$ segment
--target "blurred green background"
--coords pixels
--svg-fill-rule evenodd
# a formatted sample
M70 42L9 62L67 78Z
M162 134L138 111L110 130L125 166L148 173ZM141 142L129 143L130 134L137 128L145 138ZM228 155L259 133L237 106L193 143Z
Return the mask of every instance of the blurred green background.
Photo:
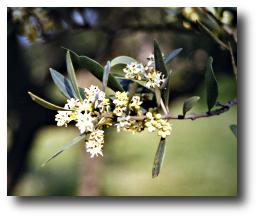
M233 108L227 112L218 116L190 121L175 120L171 122L173 127L172 135L167 139L166 154L160 175L152 180L151 171L154 157L159 141L157 136L146 131L139 134L119 133L113 128L106 130L104 153L104 157L91 159L85 151L83 142L63 153L43 168L39 166L57 148L67 142L79 133L75 127L62 128L56 126L54 119L55 113L42 108L30 100L25 91L29 90L53 102L62 105L65 101L51 80L48 70L51 66L66 75L65 52L61 47L63 46L93 58L104 64L108 60L119 55L132 56L143 62L152 52L154 39L158 40L165 54L173 49L182 47L184 51L168 66L173 70L170 112L176 114L181 113L183 101L188 97L196 95L201 97L199 103L190 112L206 111L204 77L205 67L208 56L213 56L214 61L213 65L219 85L219 101L223 102L233 99L236 95L236 84L229 54L198 28L194 21L198 19L209 27L222 41L230 41L235 50L236 16L236 8L210 8L206 10L220 20L221 26L206 13L205 9L195 8L8 8L8 168L8 194L25 196L70 195L141 196L233 196L237 194L237 142L228 125L237 123L237 107ZM100 84L87 70L77 68L77 74L80 85L85 87L92 83Z

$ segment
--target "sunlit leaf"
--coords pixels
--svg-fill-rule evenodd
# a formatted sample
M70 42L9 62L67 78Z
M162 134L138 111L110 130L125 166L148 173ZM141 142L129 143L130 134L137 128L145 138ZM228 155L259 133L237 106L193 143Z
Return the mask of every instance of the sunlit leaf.
M165 76L166 79L168 76L168 75L165 65L162 55L159 45L156 40L155 42L154 40L154 54L155 64L155 68L158 72L159 71L163 73L161 74Z
M78 99L81 99L81 97L78 86L76 77L73 65L71 59L70 53L68 50L66 54L66 59L67 69L70 80L73 87L73 89Z
M80 135L73 139L72 140L61 147L53 154L44 162L43 163L41 166L43 167L44 166L50 161L54 158L58 156L59 154L75 145L75 144L79 142L83 139L84 139L85 135Z
M34 101L40 105L48 109L55 110L65 111L69 111L69 110L64 108L51 103L41 98L30 92L28 92L28 93L33 101Z
M232 132L235 136L236 138L237 136L237 125L236 124L232 124L231 126L230 124L230 128Z
M103 85L103 90L104 92L107 86L108 79L110 70L110 61L108 61L104 68L103 77L102 81Z
M158 146L154 161L154 162L152 170L152 176L153 178L159 175L161 167L162 167L164 157L165 153L166 146L166 142L165 138L161 138L160 141L159 146Z
M168 53L164 58L164 60L165 64L169 63L172 59L176 57L183 49L181 48L177 48L179 49L176 49Z
M50 73L53 80L55 84L59 89L63 95L69 99L70 98L76 97L75 93L73 89L73 87L70 81L61 74L55 70L51 68L50 69Z
M88 70L96 77L100 80L102 81L103 79L103 70L104 72L103 66L94 60L86 56L80 56L75 53L76 52L70 51L72 60L82 67L86 68ZM107 85L113 90L116 91L124 91L124 90L118 81L110 74L109 76Z
M120 64L124 64L125 65L129 64L133 62L137 62L134 58L127 56L119 56L111 60L111 68L116 65Z
M123 70L126 66L126 65L131 63L133 62L137 62L136 60L131 57L127 56L119 56L117 57L113 59L112 58L111 64L111 68L110 73L115 76L120 76L124 77L125 73L124 74Z
M191 97L185 100L183 106L183 115L185 116L186 113L197 103L200 98L199 96L195 96Z
M206 88L207 96L207 100L208 110L210 111L215 104L218 96L218 87L217 83L213 70L212 66L213 60L213 58L211 57L209 57L207 65L207 67L205 75Z

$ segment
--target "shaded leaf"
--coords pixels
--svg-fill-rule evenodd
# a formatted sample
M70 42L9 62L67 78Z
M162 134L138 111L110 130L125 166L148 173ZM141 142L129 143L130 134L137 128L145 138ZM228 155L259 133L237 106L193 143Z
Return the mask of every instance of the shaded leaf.
M207 100L208 110L210 111L215 104L218 96L218 87L217 83L213 70L212 66L213 60L213 58L211 57L209 57L207 65L207 67L205 75L206 88L207 96Z
M154 161L153 167L152 170L152 176L153 178L159 175L161 167L162 167L164 157L165 153L166 142L165 138L161 138L160 141L159 146L158 146Z
M164 58L164 60L165 64L169 63L172 59L176 57L183 49L181 48L177 48L179 49L176 49L168 53Z
M68 74L76 96L79 99L81 99L81 97L78 86L76 77L73 65L71 60L70 53L71 52L67 51L66 56L66 61Z
M103 66L94 60L86 56L80 56L78 55L74 52L70 50L69 51L71 52L71 56L72 60L82 67L86 68L88 70L96 77L100 80L102 81L103 77L103 70L104 72ZM110 74L108 80L108 87L115 91L119 91L123 92L124 90L118 81Z
M230 124L230 128L232 132L235 136L237 139L237 125L236 124L232 124L231 126Z
M154 92L154 89L152 88L148 88L145 86L146 82L144 81L132 79L130 79L123 77L119 76L115 76L115 78L125 81L130 81L135 82L145 88L153 92Z
M154 54L155 64L155 68L158 72L159 71L163 73L161 74L165 76L166 79L168 76L168 75L165 65L162 55L159 45L156 40L155 42L154 40Z
M119 56L111 60L111 67L116 66L114 65L122 64L126 65L131 63L133 62L137 62L134 58L127 56Z
M183 106L183 115L185 116L186 113L197 103L200 98L199 96L195 96L191 97L185 100Z
M67 111L71 111L69 110L64 108L51 103L41 98L30 92L28 92L28 93L33 101L34 101L40 105L48 109L54 110Z
M44 166L50 161L54 158L58 156L61 153L66 150L70 148L77 143L82 140L85 136L86 135L80 135L73 139L72 140L61 147L53 154L44 162L43 163L41 166L43 167Z
M73 87L70 81L67 79L61 74L57 71L51 68L49 69L50 73L53 80L55 84L59 89L63 95L69 99L70 98L76 97L75 93L73 89Z
M103 90L104 92L107 86L108 79L110 70L110 61L108 61L104 68L103 77L102 81L103 85Z
M162 93L163 99L164 97L164 102L168 112L169 112L169 99L172 83L170 82L172 82L171 78L172 74L172 72L170 69L168 76L166 84L166 89L163 89Z

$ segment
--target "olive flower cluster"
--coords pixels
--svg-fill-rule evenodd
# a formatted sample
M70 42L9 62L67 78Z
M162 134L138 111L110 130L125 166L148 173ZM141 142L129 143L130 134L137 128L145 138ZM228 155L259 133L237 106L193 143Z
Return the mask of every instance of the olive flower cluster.
M142 63L133 62L127 65L126 66L123 70L123 71L125 74L125 78L130 79L138 80L142 80L146 81L145 86L150 89L150 88L161 87L165 80L165 79L161 72L156 70L154 66L154 55L152 54L147 58L148 60L147 64L143 65Z
M170 124L165 120L161 118L161 114L159 114L155 112L154 113L150 112L153 110L150 110L150 111L146 113L145 126L148 130L149 132L153 132L157 130L157 134L162 137L165 138L167 138L165 137L171 134L171 132L172 128Z
M135 120L130 117L133 116L144 116L145 111L141 106L142 102L140 96L134 96L130 99L127 92L116 92L113 101L111 101L106 97L104 92L100 90L97 86L91 85L90 87L84 89L85 98L81 100L73 98L67 100L64 108L68 110L58 112L55 117L58 126L63 126L67 127L68 123L74 122L76 127L77 127L82 135L89 136L86 142L86 151L91 154L91 158L99 155L103 156L104 134L103 128L112 126L114 124L116 127L118 132L120 131L141 132L147 127L149 131L153 131L158 130L158 135L165 137L171 133L171 125L165 120L161 119L160 114L153 114L150 112L146 113L146 120Z

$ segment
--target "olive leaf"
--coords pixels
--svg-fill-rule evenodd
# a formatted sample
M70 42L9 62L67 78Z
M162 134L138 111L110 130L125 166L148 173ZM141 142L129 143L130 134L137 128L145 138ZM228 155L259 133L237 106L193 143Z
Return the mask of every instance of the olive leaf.
M164 60L165 64L169 63L172 59L176 57L183 49L182 48L178 48L178 49L173 50L167 54L164 58Z
M80 56L78 55L74 52L70 50L72 60L82 67L86 68L88 70L96 77L100 80L102 81L103 77L103 72L104 70L102 65L94 60L86 56ZM119 91L123 92L124 90L118 81L110 74L108 78L108 82L107 84L111 89L115 91Z
M218 86L212 66L213 60L212 56L211 58L210 56L207 63L207 67L205 75L206 88L207 96L207 102L208 110L210 111L215 104L218 96Z
M103 90L104 92L107 86L107 83L110 71L110 61L108 61L106 65L104 67L103 77L102 81L103 85Z
M53 80L55 84L59 89L64 96L69 99L70 98L76 97L73 87L70 81L60 73L57 71L51 68L50 69L50 73Z
M66 54L66 59L67 69L70 80L73 87L74 92L78 99L82 99L80 94L78 86L76 77L73 65L71 59L70 53L68 50Z
M50 161L54 158L58 156L59 154L75 145L77 143L81 141L85 136L86 135L82 135L78 136L73 139L61 147L53 154L45 161L43 163L41 166L43 167Z
M116 65L121 64L128 65L126 64L131 64L133 62L137 62L134 58L127 56L119 56L111 60L111 68L115 66Z
M153 178L159 175L161 167L162 167L164 157L165 153L166 146L166 142L165 138L161 138L155 155L154 162L152 170L152 176Z
M237 139L237 125L236 124L232 124L231 126L230 124L230 128L232 132L235 136Z
M159 45L156 40L155 42L154 40L154 54L155 64L155 68L158 72L159 71L163 73L161 74L165 76L166 79L168 76L167 69L166 69L164 61L162 55Z
M199 96L195 96L191 97L185 100L183 106L183 115L184 117L186 113L197 103L200 98Z
M172 70L170 70L168 76L168 78L166 80L166 87L164 90L163 88L162 95L164 99L164 102L167 110L169 113L169 100L170 94L172 83L171 76L172 78Z
M28 92L28 93L33 101L34 101L40 105L48 109L60 111L69 111L71 110L67 109L64 108L51 103L41 98L30 92Z

